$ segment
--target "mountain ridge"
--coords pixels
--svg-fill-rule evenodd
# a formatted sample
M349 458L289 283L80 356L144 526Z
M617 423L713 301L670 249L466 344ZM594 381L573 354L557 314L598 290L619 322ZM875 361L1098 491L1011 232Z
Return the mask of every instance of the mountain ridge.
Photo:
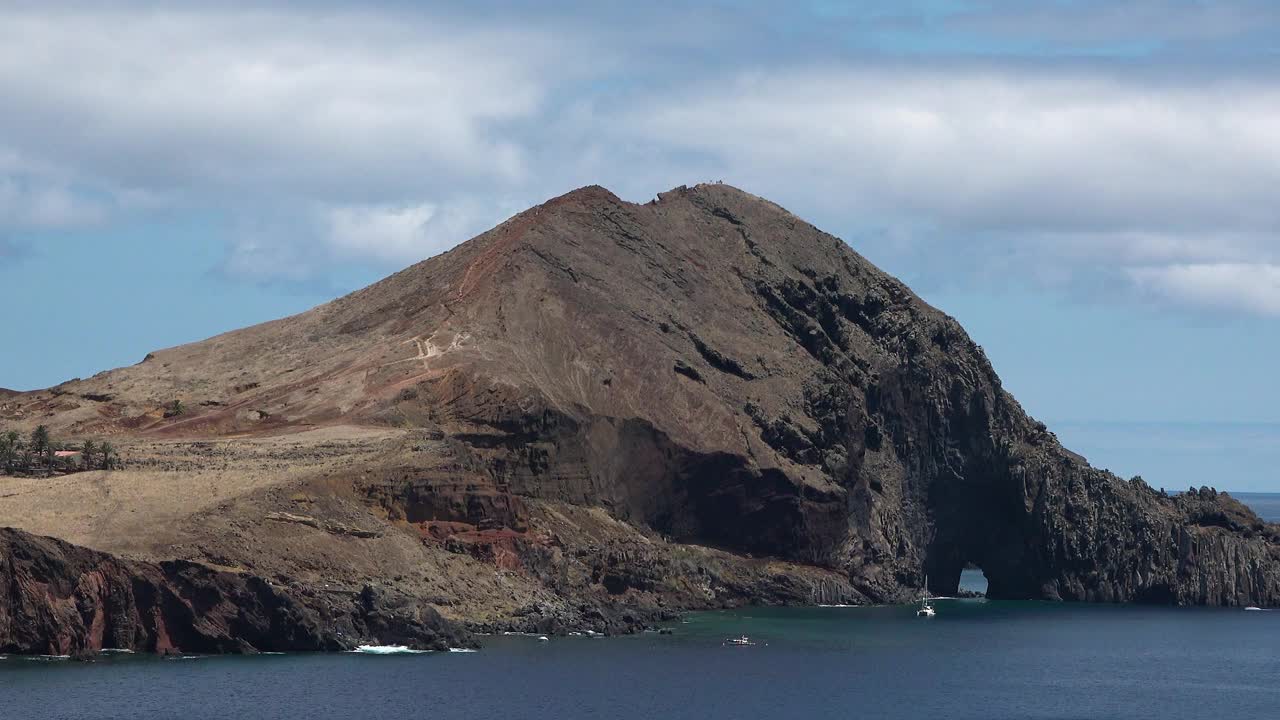
M1276 604L1280 596L1277 532L1221 493L1179 499L1092 468L1022 410L964 328L844 243L770 202L722 183L675 188L644 204L629 203L598 186L583 187L519 214L457 247L305 313L149 354L143 363L3 400L0 420L23 427L42 421L64 434L114 437L162 457L180 444L215 445L230 456L265 443L302 445L317 467L268 488L274 472L223 498L269 546L284 529L263 519L303 501L318 528L364 524L428 553L445 577L457 570L449 554L516 573L524 593L544 593L562 623L580 616L556 603L589 596L597 613L629 613L637 623L663 607L753 601L800 602L822 596L857 602L903 600L928 578L934 592L952 593L966 563L984 567L994 597L1217 604ZM184 556L322 577L291 542L274 552L250 552L228 541L217 513L191 516L177 533L194 538ZM678 561L684 551L713 563L721 589L701 591L698 568ZM426 579L438 597L449 601L457 591ZM175 399L187 408L180 416L164 410ZM767 573L750 556L775 558Z

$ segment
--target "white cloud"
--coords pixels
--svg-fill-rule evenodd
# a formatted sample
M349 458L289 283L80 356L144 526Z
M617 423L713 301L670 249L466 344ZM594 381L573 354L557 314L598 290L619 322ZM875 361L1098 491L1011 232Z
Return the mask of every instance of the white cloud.
M421 14L332 9L325 12L193 5L155 8L137 5L10 6L0 9L0 96L10 99L0 117L0 230L85 224L115 214L185 206L226 215L235 230L223 270L251 280L303 280L337 259L359 258L379 265L424 257L485 228L476 224L506 210L503 188L520 187L530 174L527 142L518 141L509 126L541 116L551 79L577 76L560 58L575 46L567 39L499 23L468 24ZM469 191L489 194L463 204L452 199ZM422 197L447 198L421 205Z
M971 278L1021 277L1052 285L1070 285L1085 277L1138 278L1126 269L1195 264L1280 262L1280 206L1273 197L1280 175L1280 83L1269 77L1174 82L1140 75L956 64L950 67L827 66L761 71L686 88L674 95L652 95L612 112L605 124L618 128L622 138L642 138L657 157L680 151L698 155L720 175L795 209L807 210L862 248L906 258L899 264L923 269L952 282L959 272Z
M45 162L72 168L90 179L128 187L197 193L270 189L318 196L350 194L354 185L368 194L452 183L517 181L527 173L523 148L492 128L537 113L545 92L544 70L560 50L536 34L496 27L475 29L422 19L411 22L352 11L318 14L279 10L215 9L153 10L131 9L0 10L0 95L22 101L8 104L0 122L0 142L27 150L39 147Z
M332 253L339 258L358 258L393 265L405 265L431 257L489 228L523 208L507 201L495 200L487 202L466 198L440 204L428 202L408 205L347 205L324 208L320 213L321 236Z
M96 198L75 187L68 177L54 168L35 163L13 151L7 151L0 147L0 228L35 229L81 227L99 222L107 215L109 206L116 200L107 194Z
M1223 261L1242 262L1274 257L1280 260L1280 245L1274 235L1244 232L1235 233L1207 232L1201 229L1191 229L1181 233L1133 230L1102 231L1067 233L1045 233L1029 239L1041 253L1079 263L1113 262L1126 266L1144 266L1169 263Z
M0 175L0 226L23 228L63 228L90 225L102 220L106 212L101 204L85 198L65 186L36 179Z
M289 215L242 223L234 229L229 253L220 270L228 275L262 283L282 280L292 284L313 285L317 275L336 265L356 263L381 268L407 266L442 252L486 230L530 205L523 199L458 196L439 202L420 202L405 204L377 204L313 205L303 217Z
M679 184L720 178L777 201L874 253L939 278L1025 277L1046 285L1069 286L1083 277L1119 279L1156 297L1258 312L1265 300L1231 302L1185 289L1187 267L1207 284L1206 269L1280 265L1280 124L1280 83L1272 74L1160 75L1134 66L964 62L925 58L913 64L849 60L832 51L822 66L802 59L813 55L741 42L753 32L704 10L685 19L677 35L633 31L654 18L626 16L628 23L555 15L552 22L435 15L411 8L304 11L296 7L81 5L54 8L30 4L0 9L0 96L10 99L0 117L0 227L44 227L101 220L113 213L183 205L226 215L237 228L225 269L243 276L303 278L352 259L381 267L416 261L486 229L518 209L576 186L599 182L636 201ZM1232 35L1251 27L1262 6L1248 4L1231 11L1201 11L1202 21L1154 30L1172 39ZM1095 17L1092 26L1065 33L1091 42L1127 38L1130 28L1163 16L1160 4L1146 3ZM1015 34L1018 22L1057 32L1051 13L978 14L959 13L947 23Z
M1206 307L1280 317L1280 264L1211 263L1173 265L1161 267L1133 268L1129 272L1139 287L1157 296L1198 307Z
M358 256L365 253L396 260L422 254L431 245L426 227L437 214L437 206L430 204L400 207L384 206L340 207L328 210L325 218L329 227L328 239L335 249L345 254Z
M626 108L614 121L657 146L714 154L732 177L745 176L766 192L802 187L830 207L928 218L936 224L972 229L1065 231L1182 228L1190 225L1247 227L1280 224L1280 206L1270 200L1280 176L1280 127L1270 120L1280 114L1280 83L1265 81L1168 85L1140 77L1116 78L1097 73L1065 73L956 66L946 68L812 67L738 75L737 79L690 87L676 96L652 96Z

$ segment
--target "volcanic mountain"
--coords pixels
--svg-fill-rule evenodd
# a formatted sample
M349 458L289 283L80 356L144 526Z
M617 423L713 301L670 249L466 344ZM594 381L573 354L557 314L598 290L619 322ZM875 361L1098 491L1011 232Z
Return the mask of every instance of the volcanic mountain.
M46 423L58 437L108 439L120 446L125 470L63 477L54 487L19 480L25 503L0 499L0 521L147 561L180 558L314 588L374 585L424 600L447 617L480 629L620 630L676 609L754 602L899 601L917 590L927 573L933 592L953 592L966 563L983 568L993 597L1227 605L1280 604L1280 532L1226 495L1206 489L1173 497L1091 467L1022 410L962 328L846 245L774 204L721 183L675 189L644 205L624 202L599 186L582 188L526 211L450 251L309 312L148 355L141 363L41 391L0 398L0 422L24 430ZM37 501L68 509L57 517L32 512ZM109 501L111 513L77 506Z

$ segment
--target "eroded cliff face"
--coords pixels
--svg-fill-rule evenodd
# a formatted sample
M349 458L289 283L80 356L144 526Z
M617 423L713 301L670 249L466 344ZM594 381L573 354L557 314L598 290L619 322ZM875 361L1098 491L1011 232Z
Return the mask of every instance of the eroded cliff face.
M622 202L597 187L579 191L513 220L468 268L438 332L466 338L451 361L441 359L384 413L400 413L453 438L488 492L598 506L676 539L840 569L867 598L900 600L929 577L935 592L953 592L966 562L985 568L993 597L1211 604L1276 604L1278 576L1276 533L1228 498L1198 494L1194 504L1239 514L1237 525L1205 523L1185 498L1178 501L1096 469L1066 449L1006 393L986 357L953 319L932 308L846 246L771 204L722 185L672 191L646 207ZM488 506L490 501L473 492L468 508Z
M1091 468L1059 461L1052 466L1034 464L1038 458L1012 465L1010 479L1023 487L1023 507L1015 508L1005 541L989 542L979 561L991 580L993 597L1025 597L1103 602L1140 602L1187 605L1280 606L1280 533L1232 498L1203 487L1170 499L1138 479L1127 482Z
M554 611L575 623L597 608L714 606L738 602L893 601L914 595L927 573L933 592L952 593L966 562L984 568L993 597L1236 605L1280 605L1278 533L1225 495L1203 492L1173 498L1091 467L1021 409L963 328L838 240L766 200L719 184L676 189L645 205L624 202L600 187L583 188L522 213L468 243L308 313L150 355L135 366L0 401L0 416L21 426L38 418L69 434L113 433L150 438L267 436L341 424L400 429L410 450L325 476L323 487L373 508L397 531L486 568L519 575L565 601ZM565 520L579 512L604 512L619 527ZM164 418L161 403L177 396L190 410L180 418ZM786 560L786 568L746 564L748 555ZM445 606L463 593L437 587L433 602ZM229 544L219 556L240 561L245 553ZM695 553L681 554L689 546L709 546L722 554Z
M109 648L154 653L249 653L265 651L345 650L362 643L401 643L428 650L469 644L467 634L441 618L432 608L371 586L354 597L330 598L301 589L273 584L256 576L218 571L189 562L144 563L124 560L53 539L6 528L0 531L0 653L84 656Z

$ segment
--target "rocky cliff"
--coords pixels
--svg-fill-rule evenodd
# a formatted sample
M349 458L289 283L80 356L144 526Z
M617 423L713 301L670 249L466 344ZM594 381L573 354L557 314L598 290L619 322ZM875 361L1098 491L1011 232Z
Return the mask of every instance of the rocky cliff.
M404 434L401 448L325 474L319 488L362 503L394 532L411 533L429 547L524 578L561 598L606 598L615 605L690 605L707 581L672 559L681 547L713 548L734 557L766 556L791 569L752 575L736 593L706 594L701 604L761 600L800 602L830 593L842 599L896 600L913 594L927 573L933 592L952 593L967 562L984 568L994 597L1232 605L1280 605L1280 543L1276 531L1227 496L1206 490L1173 498L1091 467L1021 409L963 328L843 243L768 201L721 184L675 189L644 205L624 202L600 187L583 188L531 209L453 250L302 315L148 355L139 365L3 400L0 417L23 426L41 419L66 433L150 439L279 437L319 428L360 426ZM587 530L569 519L578 509L602 512L623 530ZM623 536L645 551L616 556L650 558L638 564L608 561ZM661 567L684 567L676 590L645 578ZM165 418L163 405L180 398L189 412ZM445 608L461 595L445 584L435 599ZM808 566L840 579L803 575Z
M127 561L57 540L0 528L0 653L82 656L108 649L161 653L251 653L264 651L345 650L362 643L403 643L428 650L468 644L470 638L430 609L371 587L354 597L328 598L247 575L216 571L197 564L173 561L156 564Z

